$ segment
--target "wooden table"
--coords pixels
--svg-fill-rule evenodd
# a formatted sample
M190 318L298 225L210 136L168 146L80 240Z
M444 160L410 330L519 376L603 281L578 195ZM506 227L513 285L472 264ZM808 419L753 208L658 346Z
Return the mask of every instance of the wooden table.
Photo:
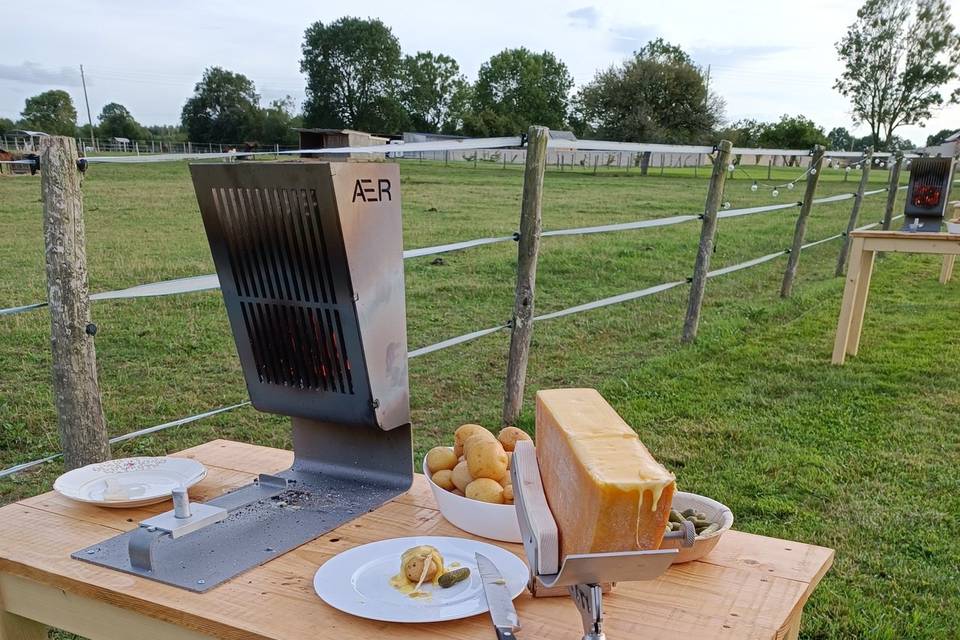
M851 250L844 294L839 316L832 361L836 365L843 365L847 355L857 355L876 252L897 252L939 254L951 259L960 254L960 234L934 233L919 233L896 231L877 231L868 230L851 232ZM941 282L946 282L953 268L953 261L945 261L941 273Z
M0 515L0 640L36 640L46 637L46 624L96 640L235 638L381 640L400 638L488 639L495 636L487 614L445 623L406 625L361 620L330 608L313 593L312 579L317 567L338 552L374 540L415 534L467 536L441 518L423 476L417 475L413 488L390 503L291 552L201 595L69 558L71 552L136 526L139 520L170 507L168 503L130 510L105 509L71 502L52 492L3 507ZM655 582L621 584L604 600L607 633L611 640L675 637L718 638L797 638L803 605L832 563L833 550L730 530L705 560L677 566ZM257 472L274 473L291 465L292 452L219 440L175 454L199 460L209 468L208 476L190 492L202 501L250 481ZM581 620L569 597L533 599L525 593L515 601L523 624L519 638L579 639ZM520 545L500 545L523 557Z

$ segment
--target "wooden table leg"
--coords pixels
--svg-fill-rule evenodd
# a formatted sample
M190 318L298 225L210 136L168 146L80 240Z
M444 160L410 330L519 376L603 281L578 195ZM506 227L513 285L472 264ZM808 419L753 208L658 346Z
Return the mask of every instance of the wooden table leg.
M942 284L947 284L951 279L957 255L950 254L944 256L939 281Z
M861 250L860 255L859 282L857 286L846 349L846 353L855 356L858 352L866 306L870 287L876 252L871 250Z
M862 264L862 256L864 243L862 238L854 238L851 247L849 265L838 322L832 359L832 363L836 365L844 364L850 332L855 302L860 282L860 271Z
M46 640L48 636L48 629L46 626L34 621L4 611L0 611L0 640Z

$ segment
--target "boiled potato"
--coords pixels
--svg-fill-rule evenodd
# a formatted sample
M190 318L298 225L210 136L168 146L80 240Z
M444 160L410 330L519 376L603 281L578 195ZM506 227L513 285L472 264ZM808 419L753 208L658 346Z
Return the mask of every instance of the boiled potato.
M465 497L465 496L464 492L458 489L454 489L450 492L453 494L461 497Z
M501 444L496 439L488 439L484 436L476 435L468 439L465 444L466 460L470 474L474 479L485 478L499 480L507 474L507 456Z
M512 463L513 451L506 451L507 457L507 468L509 471L512 467Z
M463 492L466 488L474 479L469 470L469 467L466 461L457 464L451 472L451 480L457 489Z
M503 499L504 490L499 483L494 480L487 478L478 478L469 484L466 489L465 494L467 498L490 503L499 504L503 503Z
M431 449L426 456L426 464L431 474L441 470L452 470L457 462L457 457L450 448L441 446Z
M452 480L452 471L447 469L442 469L432 474L431 478L434 483L441 488L449 491L455 488L455 486Z
M519 440L531 440L530 436L527 433L516 427L508 426L501 430L497 437L500 442L506 451L511 452L515 449L515 443Z
M503 492L503 499L506 504L513 504L514 500L514 494L512 485L505 485Z
M457 428L455 432L454 453L457 458L464 454L464 445L467 439L475 435L482 435L491 439L496 439L493 433L480 425L474 424L464 424Z
M498 481L501 486L505 487L511 484L512 484L512 480L511 476L508 472L505 476Z

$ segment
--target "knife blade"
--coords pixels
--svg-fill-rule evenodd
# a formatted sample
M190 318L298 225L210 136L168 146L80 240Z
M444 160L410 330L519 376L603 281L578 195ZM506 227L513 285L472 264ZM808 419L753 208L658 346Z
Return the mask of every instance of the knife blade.
M514 632L521 627L517 613L513 604L511 595L505 580L493 562L488 557L476 552L475 557L483 589L488 605L490 614L499 640L515 640Z

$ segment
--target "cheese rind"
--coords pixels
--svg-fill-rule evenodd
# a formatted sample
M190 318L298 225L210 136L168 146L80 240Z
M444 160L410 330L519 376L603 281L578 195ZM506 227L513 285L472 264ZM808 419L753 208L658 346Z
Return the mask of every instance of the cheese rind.
M536 402L536 451L545 493L560 534L561 558L573 554L657 549L661 543L675 488L675 477L655 460L634 432L595 389L557 389L537 392Z

